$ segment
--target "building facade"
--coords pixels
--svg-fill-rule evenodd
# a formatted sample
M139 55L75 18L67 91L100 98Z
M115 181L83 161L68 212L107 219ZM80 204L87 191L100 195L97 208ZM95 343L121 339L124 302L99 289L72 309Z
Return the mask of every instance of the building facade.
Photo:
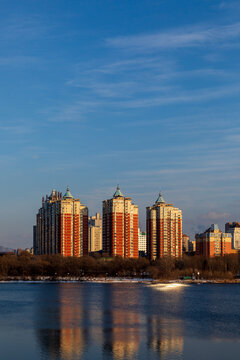
M139 228L138 231L138 246L139 256L146 256L147 250L147 245L146 232L142 232Z
M182 239L182 248L183 252L189 252L189 246L190 238L187 234L183 234Z
M191 253L195 253L196 251L196 240L193 240L189 241L189 247L188 251Z
M240 223L238 222L232 222L230 223L226 223L225 226L225 231L226 233L230 233L232 236L232 249L240 250Z
M33 253L36 254L37 254L37 243L36 234L37 228L35 224L33 227Z
M217 224L212 224L210 228L205 231L205 232L200 234L196 234L195 239L196 237L196 254L208 257L221 256L232 253L232 235L228 233L222 233Z
M53 189L51 195L46 197L46 199L42 198L42 207L40 208L36 217L36 228L35 251L36 254L60 254L64 256L82 256L88 254L88 208L82 204L81 205L80 199L74 199L69 190L68 187L64 196Z
M103 201L103 230L102 234L103 238L103 252L111 256L120 256L128 258L132 257L134 258L138 258L138 206L134 205L130 197L124 197L120 190L119 186L111 199Z
M91 216L89 219L89 225L88 229L89 233L89 252L94 252L101 251L102 249L102 219L100 213L96 213L96 216Z
M158 198L153 206L147 207L146 212L147 243L147 254L150 259L156 259L161 258L165 256L169 256L178 258L182 256L182 211L170 204L166 204L161 194L159 194Z

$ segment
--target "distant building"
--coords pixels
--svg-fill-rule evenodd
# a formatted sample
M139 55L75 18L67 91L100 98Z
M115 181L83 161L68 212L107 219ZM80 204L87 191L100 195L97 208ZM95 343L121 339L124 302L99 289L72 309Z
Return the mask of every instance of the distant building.
M16 250L2 246L0 246L0 253L2 254L4 254L9 253L7 254L12 253L10 254L16 253Z
M119 186L118 186L112 198L108 200L103 201L103 252L111 256L117 256L117 255L128 258L132 257L134 258L138 258L138 206L132 204L132 199L129 197L124 197L120 190Z
M146 256L147 251L147 247L146 232L142 232L139 228L138 231L138 248L139 256Z
M35 224L33 227L33 251L34 255L37 255L38 253L37 244L37 240L36 235L37 227Z
M1 252L0 250L0 258L1 256L10 255L15 255L16 253L16 251L12 250L14 251L8 252Z
M64 256L80 256L88 254L88 208L81 203L79 199L74 199L70 192L69 187L63 197L61 193L57 192L53 189L51 195L46 197L46 199L42 198L42 206L39 210L36 220L37 221L36 228L36 241L35 248L37 254L60 254Z
M232 248L235 249L240 250L240 223L238 222L233 222L229 223L229 222L225 224L225 232L228 233L232 234Z
M147 253L149 258L152 259L161 258L165 256L169 256L178 258L182 256L182 211L170 204L166 204L161 194L159 194L158 198L153 206L147 207L146 211L147 231Z
M194 240L190 240L190 238L187 234L183 234L182 243L182 249L184 253L195 253L196 249L196 241Z
M219 228L217 224L212 224L211 227L201 234L196 234L195 239L196 237L196 254L208 257L220 256L228 254L231 254L232 250L231 251L232 235L228 233L222 233Z
M96 252L102 250L102 219L100 215L100 213L96 213L96 216L91 216L89 219L89 225L88 229L89 233L89 252Z
M189 244L190 238L187 234L183 234L182 239L182 248L183 252L189 252Z
M16 255L18 255L18 256L22 254L24 251L23 249L19 248L16 250Z
M189 240L189 245L188 252L191 253L195 253L196 251L196 240L191 240L190 242Z

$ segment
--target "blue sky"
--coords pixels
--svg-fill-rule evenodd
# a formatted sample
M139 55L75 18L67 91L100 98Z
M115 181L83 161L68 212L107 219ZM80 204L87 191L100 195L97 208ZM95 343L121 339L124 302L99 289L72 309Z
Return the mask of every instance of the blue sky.
M118 182L125 196L131 196L139 206L141 227L145 228L145 207L153 204L160 189L166 200L183 210L183 230L193 236L195 232L202 231L212 223L218 223L222 228L226 221L239 220L240 200L240 146L240 77L239 73L240 63L240 1L194 0L120 0L59 0L11 1L0 1L0 99L1 105L0 128L0 180L1 194L0 217L0 245L15 247L31 246L32 240L32 226L43 195L50 192L53 187L63 192L69 183L71 192L89 207L90 215L101 210L101 201L111 197Z

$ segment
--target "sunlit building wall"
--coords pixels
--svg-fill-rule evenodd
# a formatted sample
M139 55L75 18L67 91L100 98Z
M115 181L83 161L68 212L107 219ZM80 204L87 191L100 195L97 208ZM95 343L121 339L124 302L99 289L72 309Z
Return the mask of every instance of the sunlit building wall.
M183 252L189 252L189 244L190 238L187 234L183 234L182 239L182 248Z
M50 196L46 196L46 200L42 199L42 207L40 208L36 218L36 248L37 254L60 254L64 256L82 256L88 254L88 208L82 204L81 205L80 199L74 199L69 190L68 187L64 196L60 193L53 190Z
M111 199L103 201L103 252L111 256L117 256L117 255L128 258L132 257L134 258L138 258L138 206L134 205L130 197L124 197L121 192L118 186L116 191Z
M102 219L100 215L100 213L96 213L96 216L91 216L89 219L89 229L88 227L89 235L89 252L96 252L102 250Z
M212 224L210 228L205 231L205 232L200 234L196 234L195 239L196 237L196 254L208 257L220 256L233 253L232 252L232 235L228 233L222 233L217 224Z
M161 194L159 194L158 198L153 206L147 207L146 212L147 241L147 252L149 259L154 259L161 258L165 256L169 256L178 258L182 256L182 211L170 204L166 204Z
M229 223L226 223L225 226L225 231L226 233L230 233L232 236L232 248L235 249L240 250L240 223L238 222L233 222Z
M192 240L190 241L189 242L189 252L196 252L196 240Z
M139 255L143 255L145 256L147 251L147 247L146 232L142 232L139 228L138 230L138 247Z

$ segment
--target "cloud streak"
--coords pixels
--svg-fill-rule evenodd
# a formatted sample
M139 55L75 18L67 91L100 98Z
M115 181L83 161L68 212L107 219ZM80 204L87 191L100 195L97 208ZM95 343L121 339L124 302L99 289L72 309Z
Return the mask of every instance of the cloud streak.
M109 38L105 41L107 46L120 49L126 49L131 51L135 50L142 51L162 49L173 49L189 47L197 47L209 44L216 45L227 42L231 40L239 39L240 33L240 22L234 24L222 26L208 27L201 27L183 28L152 34L147 34L128 36L122 36L113 38Z
M227 212L221 212L211 211L206 214L202 215L202 219L207 220L215 220L213 221L226 219L231 215Z

